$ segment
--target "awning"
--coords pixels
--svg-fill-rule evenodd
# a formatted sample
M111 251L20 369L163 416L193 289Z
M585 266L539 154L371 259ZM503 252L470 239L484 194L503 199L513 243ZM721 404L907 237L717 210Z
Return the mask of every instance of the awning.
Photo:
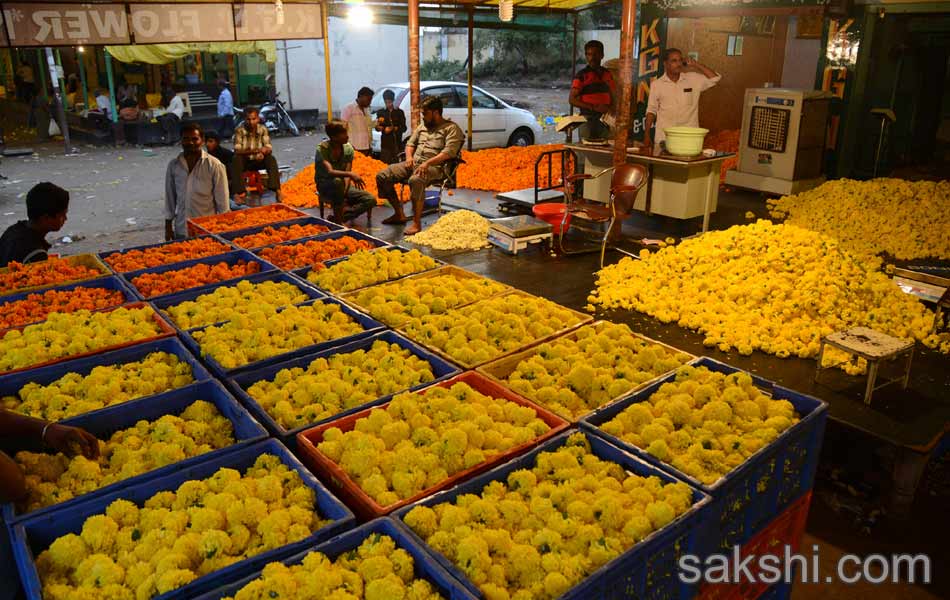
M276 63L276 44L272 41L262 41L258 42L219 42L197 43L174 43L162 44L106 46L107 50L113 58L125 63L140 62L159 65L171 63L178 59L197 52L244 54L259 54L269 63Z

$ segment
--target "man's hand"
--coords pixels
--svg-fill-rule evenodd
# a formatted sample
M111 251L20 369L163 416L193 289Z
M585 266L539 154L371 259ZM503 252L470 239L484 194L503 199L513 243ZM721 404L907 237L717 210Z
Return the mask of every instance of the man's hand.
M394 131L394 127L385 127L382 131L386 134L392 133Z
M47 428L43 441L53 449L71 456L81 454L89 460L94 460L98 458L100 453L99 440L90 433L78 428L55 424L50 424Z
M429 166L428 166L427 162L422 162L414 171L414 175L421 178L425 179L427 177L428 171Z
M260 160L262 160L264 155L265 156L271 154L272 154L272 148L267 146L260 148L260 153L262 157Z
M361 190L365 189L365 182L362 177L358 174L354 172L350 172L348 176L352 182L357 188Z

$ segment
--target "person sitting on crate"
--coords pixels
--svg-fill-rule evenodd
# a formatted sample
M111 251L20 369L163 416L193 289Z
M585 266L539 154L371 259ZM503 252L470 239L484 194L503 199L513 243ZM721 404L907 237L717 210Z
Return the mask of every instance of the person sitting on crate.
M47 260L51 245L45 239L46 235L60 230L66 222L69 200L69 192L49 182L43 182L34 186L27 194L26 200L28 220L22 220L9 227L0 237L0 267L6 267L10 262L27 263Z
M395 189L395 183L408 182L413 210L413 224L404 231L405 236L413 235L421 230L421 220L426 186L432 181L440 181L446 177L443 165L458 158L465 136L461 128L454 122L443 117L443 104L439 97L428 97L421 102L422 122L412 134L406 145L406 160L391 165L376 175L379 196L388 200L394 209L394 214L382 222L386 224L400 224L408 222Z
M90 460L98 459L100 451L98 439L87 431L15 413L4 409L0 409L0 484L0 502L12 502L25 499L29 491L26 484L24 474L10 455L22 449L34 449L38 445L45 445L51 449L71 456L81 454Z
M280 177L278 165L274 156L269 133L266 126L260 122L259 108L248 106L245 110L245 123L234 131L234 153L231 177L231 188L234 194L235 200L238 204L243 204L246 197L244 177L245 171L256 171L262 168L267 170L268 183L266 187L274 192L279 203L282 198L280 187Z
M324 128L329 139L317 146L315 158L315 182L322 206L331 205L333 213L330 219L337 223L353 220L366 211L368 224L371 218L371 210L376 204L376 198L365 190L365 182L359 174L351 170L356 151L348 141L348 130L345 122L338 120L330 120Z
M203 149L204 140L201 125L195 122L186 122L181 129L181 144L183 151L167 165L165 184L165 241L187 237L187 219L229 212L229 193L227 171L223 164Z

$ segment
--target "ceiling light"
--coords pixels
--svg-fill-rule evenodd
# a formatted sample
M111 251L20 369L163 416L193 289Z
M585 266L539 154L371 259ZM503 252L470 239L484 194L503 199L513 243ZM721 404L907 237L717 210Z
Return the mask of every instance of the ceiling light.
M361 3L352 6L349 11L347 17L349 24L355 27L364 28L368 27L373 23L374 17L373 10Z
M513 0L499 0L498 13L499 19L503 22L511 22L514 17L514 7Z

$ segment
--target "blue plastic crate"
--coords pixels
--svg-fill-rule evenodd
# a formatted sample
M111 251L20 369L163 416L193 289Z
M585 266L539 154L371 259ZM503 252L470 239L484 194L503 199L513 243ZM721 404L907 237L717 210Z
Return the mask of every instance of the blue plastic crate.
M708 553L731 552L733 547L745 543L794 501L813 487L827 415L827 405L818 399L798 393L751 374L755 385L775 398L788 400L802 419L748 460L711 486L705 485L656 458L647 452L602 431L599 426L611 420L630 405L647 400L662 384L675 380L675 372L658 380L627 398L593 412L580 422L581 428L596 434L658 467L688 481L713 497L706 549ZM690 364L695 367L705 367L712 371L730 374L741 370L703 356Z
M58 538L70 533L79 534L86 519L92 516L104 513L109 504L119 499L125 499L141 507L149 498L162 491L173 491L186 481L209 478L220 468L231 468L245 473L262 454L274 454L299 474L306 485L315 491L317 509L322 517L333 522L304 539L241 561L193 581L187 585L174 591L155 597L155 600L185 599L215 589L245 572L260 570L269 562L282 560L318 543L329 539L350 528L354 521L353 513L338 500L277 440L270 439L237 449L182 469L176 469L173 473L78 504L68 510L58 510L33 518L26 518L13 525L13 551L27 598L33 600L42 600L41 584L35 564L36 556Z
M260 255L265 249L278 248L284 246L291 246L313 241L323 241L339 239L344 237L348 237L365 241L373 245L374 249L381 247L389 247L390 243L359 231L351 229L339 229L314 236L292 240L256 249L254 251L255 255ZM284 270L295 273L305 270L310 269L310 266ZM325 264L347 258L344 256L328 260Z
M311 284L289 274L279 271L268 271L227 281L223 283L206 286L162 297L152 303L175 329L181 330L166 309L188 301L192 301L203 295L212 293L219 288L236 286L240 282L246 280L256 284L268 281L290 283L302 291L308 298L303 302L326 297L326 295Z
M5 522L0 524L0 583L0 600L17 600L22 592L18 571L17 570L12 548L12 530Z
M109 352L72 360L8 375L0 376L0 396L18 396L21 389L28 383L47 385L70 373L77 373L84 376L88 375L95 367L122 364L139 361L154 352L165 352L173 355L190 366L195 383L211 379L211 374L177 338L171 337L154 341L133 345ZM96 415L109 407L85 414Z
M443 261L433 258L435 265L430 269L409 274L392 279L387 279L380 281L358 288L338 293L351 293L369 287L385 283L389 283L436 269L447 264ZM335 293L323 289L307 279L308 274L312 271L312 267L305 267L305 268L294 270L293 273L304 280L329 294ZM349 259L349 256L344 256L324 262L325 268L329 268L333 266ZM410 249L397 245L390 245L381 248L387 250L392 250L409 253Z
M370 535L379 534L389 536L396 542L396 546L407 551L413 557L416 579L427 579L445 599L452 600L475 600L474 596L435 561L433 557L418 543L404 525L387 517L383 517L372 521L282 561L287 566L299 564L310 552L321 552L332 561L344 553L358 548ZM198 597L194 600L217 600L234 595L244 587L261 576L262 571L258 570L239 579Z
M174 240L174 241L143 245L114 251L103 252L98 254L99 258L103 260L103 262L111 271L122 274L122 272L112 268L105 260L107 257L118 254L124 254L133 251L142 251L167 245L183 241L184 240ZM210 235L202 235L190 239L212 239L226 244L231 247L225 250L222 250L222 254L230 251L233 247L228 241L220 239L218 236ZM173 263L168 263L169 265L174 264L178 264L178 262Z
M203 354L194 334L207 328L200 328L181 333L183 340L188 347L205 362L211 372L221 379L226 379L234 375L260 369L278 363L339 346L367 337L385 328L384 325L351 307L343 302L334 298L326 297L303 303L297 306L307 306L319 302L339 305L343 313L351 317L362 327L363 331L346 337L327 341L247 364L234 369L227 369L211 357Z
M238 250L225 254L190 260L154 268L140 270L122 274L123 278L136 295L149 302L155 301L185 291L201 291L225 282L216 282L174 292L174 294L168 294L147 298L134 286L133 281L136 277L147 273L154 274L160 274L191 267L200 264L216 265L223 262L231 266L242 260L249 263L254 262L260 264L260 272L263 273L277 270L275 266L244 250Z
M327 350L241 374L229 380L229 386L240 401L270 432L292 448L296 446L296 435L301 431L362 410L388 402L394 394L390 394L316 422L305 424L290 430L285 429L273 419L247 391L254 383L265 380L273 380L279 371L284 369L301 368L306 369L311 362L320 358L329 358L334 355L350 353L359 350L369 350L377 340L396 344L429 363L436 378L404 391L414 391L454 376L460 372L455 366L397 333L392 331L383 331L366 338Z
M328 228L328 232L323 233L339 231L347 229L343 226L330 221L315 217L308 217L296 219L239 230L225 232L216 234L216 236L240 249L241 247L234 243L234 240L238 238L259 233L268 228L281 228L296 225L320 225ZM249 250L256 250L265 246L259 246L251 248L243 248ZM309 237L299 239L310 239Z
M121 481L73 499L28 513L17 514L13 504L3 504L3 517L9 523L59 510L67 510L87 500L167 474L222 454L228 451L267 438L267 431L217 381L209 380L160 394L120 404L91 413L61 421L62 424L82 428L102 440L120 430L134 427L139 420L153 421L167 414L179 415L197 400L203 400L213 403L222 415L230 421L234 430L235 444L229 447L216 450Z
M139 301L138 297L127 284L118 277L113 275L60 286L45 288L31 292L21 293L0 297L0 312L4 311L9 304L23 300L34 294L42 294L52 291L66 292L78 288L100 288L108 290L121 292L124 300L116 305ZM44 322L46 319L38 319L30 323Z
M707 514L710 497L691 485L694 506L665 527L646 538L603 566L559 598L558 600L616 600L632 598L692 599L698 590L698 584L687 584L679 580L678 560L685 554L698 554L702 541L702 526ZM578 433L578 429L571 429L544 443L527 453L466 482L401 509L393 515L401 521L416 506L432 507L440 503L451 502L463 494L479 494L483 488L493 481L506 481L509 474L516 470L533 468L539 453L554 451L563 446L572 434ZM602 459L617 463L630 473L641 476L656 476L666 483L680 483L679 479L647 463L588 432L582 432L590 443L593 454ZM443 567L480 599L483 595L461 570L442 554L427 546L423 540L406 527L413 539L425 547Z

